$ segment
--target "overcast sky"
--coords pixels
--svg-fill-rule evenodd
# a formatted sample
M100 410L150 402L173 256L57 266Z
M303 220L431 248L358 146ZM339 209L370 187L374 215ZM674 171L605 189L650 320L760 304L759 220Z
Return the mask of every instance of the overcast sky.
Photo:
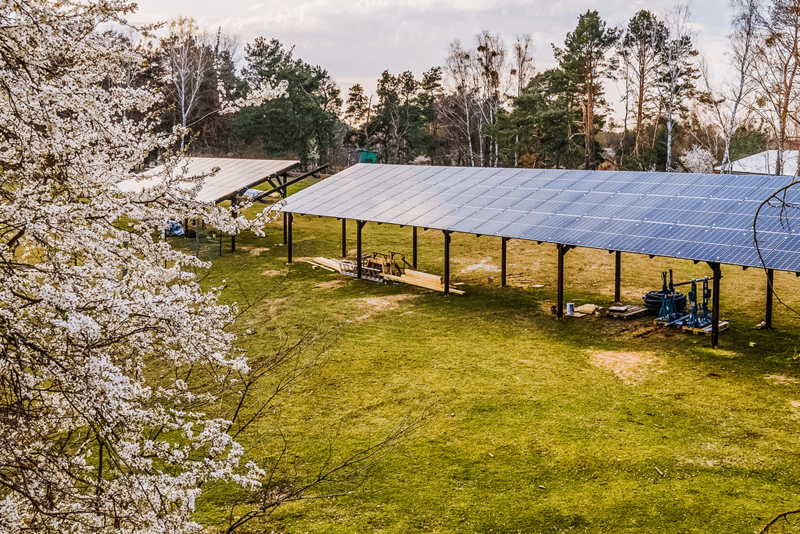
M167 0L139 0L139 10L129 18L133 23L162 21L180 15L193 17L204 27L214 31L220 25L224 32L238 35L243 44L261 36L279 39L287 48L295 45L295 56L326 69L341 87L344 97L350 85L360 83L371 93L383 69L395 73L411 69L417 76L431 67L443 64L449 42L458 37L466 46L472 43L474 35L483 29L500 34L509 46L517 34L531 33L536 46L535 58L538 71L555 65L551 43L562 46L566 33L575 27L579 14L595 8L609 24L623 26L639 8L661 13L677 3L666 0L607 0L600 2L581 0L456 0L436 1L414 0ZM727 0L709 0L692 4L699 48L706 56L716 79L724 76L725 49L730 13ZM615 89L609 86L609 97L614 98Z

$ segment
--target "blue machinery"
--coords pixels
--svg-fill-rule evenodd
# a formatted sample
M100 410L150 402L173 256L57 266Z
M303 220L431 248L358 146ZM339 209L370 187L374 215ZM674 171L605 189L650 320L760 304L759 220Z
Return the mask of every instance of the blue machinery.
M674 283L672 270L669 270L669 282L667 282L667 272L662 273L663 284L661 293L663 297L658 315L657 322L669 326L683 326L694 329L699 328L704 328L712 324L712 311L708 306L713 294L708 284L714 277L706 277L679 283ZM676 291L675 287L691 284L691 289L688 293L688 302L690 306L689 314L684 313L687 302L686 296ZM698 285L702 281L702 293L698 296Z

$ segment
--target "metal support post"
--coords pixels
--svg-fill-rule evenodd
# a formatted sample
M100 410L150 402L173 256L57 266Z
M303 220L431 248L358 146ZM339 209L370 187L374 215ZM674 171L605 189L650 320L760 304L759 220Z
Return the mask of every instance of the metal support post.
M558 265L557 286L557 318L562 320L563 316L564 301L563 297L564 273L564 263L565 247L561 244L557 244Z
M765 326L768 330L772 328L773 304L773 295L774 291L773 287L774 277L774 269L768 269L767 272L766 304L766 309Z
M346 228L346 219L342 217L342 258L346 258L347 256L347 251Z
M616 250L615 255L615 303L621 303L621 252Z
M293 222L293 214L288 212L287 217L287 254L288 264L293 264L293 256L292 258L293 250L292 228Z
M710 263L713 273L712 315L712 341L711 339L712 348L717 348L718 346L720 313L719 312L719 298L721 273L721 269L719 263Z
M501 241L501 287L505 287L507 282L507 246L508 238L502 236Z
M357 278L360 279L362 278L362 264L361 260L362 250L362 229L366 222L367 221L356 220L357 228L357 250L356 254L357 272Z
M236 238L235 234L231 234L231 251L234 252L236 251L236 244L235 240ZM236 210L232 210L232 215L235 220L236 216L238 215Z
M287 230L288 221L287 223L288 218L288 214L287 212L283 212L283 244L286 245L288 244L288 228Z
M451 233L448 231L443 231L444 237L444 293L446 296L449 295L450 276L450 251Z
M417 270L418 246L418 227L412 227L412 265L413 269Z

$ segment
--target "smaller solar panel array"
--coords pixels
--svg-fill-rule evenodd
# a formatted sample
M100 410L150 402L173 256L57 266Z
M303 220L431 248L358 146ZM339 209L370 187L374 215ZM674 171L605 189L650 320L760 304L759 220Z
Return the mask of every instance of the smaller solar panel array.
M791 183L792 177L591 171L400 166L388 165L357 165L291 196L284 210L289 212L554 243L601 249L754 267L761 265L753 238L753 219L760 204L778 189ZM800 232L779 208L763 208L757 226L760 248L768 268L800 272ZM800 201L800 191L790 190L787 202Z
M299 161L246 159L216 158L205 158L191 157L183 164L178 165L172 172L176 174L184 174L188 177L212 173L213 168L220 168L214 176L207 176L200 191L196 197L198 201L216 203L227 199L241 189L252 187L261 183L268 177L288 170L298 165ZM122 192L138 191L160 184L167 169L162 165L149 170L142 175L150 178L139 178L122 181L118 186Z

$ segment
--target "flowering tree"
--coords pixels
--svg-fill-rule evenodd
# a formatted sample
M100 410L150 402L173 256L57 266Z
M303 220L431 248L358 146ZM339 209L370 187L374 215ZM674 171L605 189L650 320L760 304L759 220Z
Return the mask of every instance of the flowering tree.
M134 5L125 0L62 1L32 0L0 0L0 532L190 532L200 528L189 519L202 482L225 479L255 489L262 472L254 464L240 465L243 450L230 435L231 420L204 413L218 395L248 371L247 359L234 346L234 335L227 330L238 310L217 303L218 290L203 292L187 268L204 264L172 249L160 238L168 220L199 216L223 231L257 230L263 222L231 217L229 211L194 200L202 178L166 177L160 185L132 194L121 194L116 186L149 151L173 147L183 133L179 128L168 139L155 136L157 93L125 83L125 66L143 61L132 47L97 30L104 23L122 24ZM247 100L223 104L228 111L281 93L265 85L250 92Z
M697 144L693 144L691 149L687 150L682 154L681 161L688 171L694 173L698 173L713 174L716 161L716 156L708 149Z

